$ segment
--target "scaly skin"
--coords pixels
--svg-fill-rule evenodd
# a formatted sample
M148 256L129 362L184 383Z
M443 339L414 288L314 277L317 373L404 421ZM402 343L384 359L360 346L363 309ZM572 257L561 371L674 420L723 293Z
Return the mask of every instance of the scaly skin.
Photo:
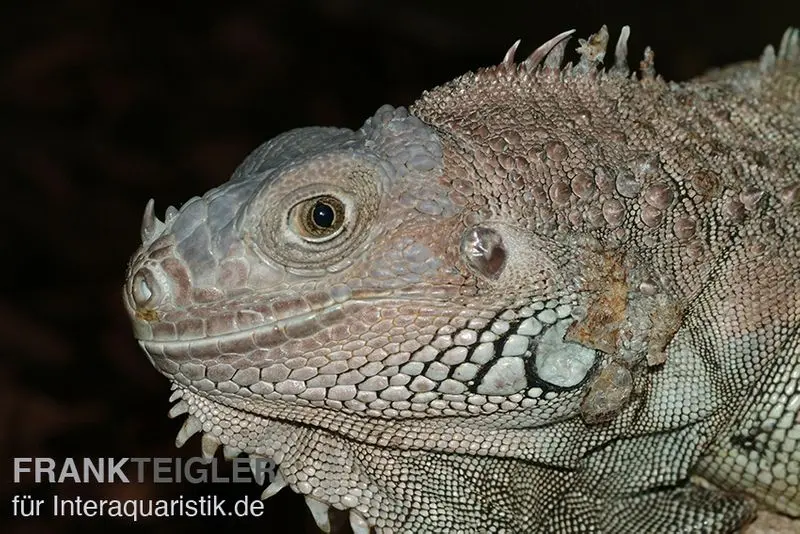
M514 63L515 44L501 63L425 93L410 109L383 107L358 130L309 128L290 131L261 146L238 167L231 181L155 220L152 201L145 212L141 247L130 262L124 296L137 338L153 364L173 382L174 415L189 413L177 443L202 430L204 456L225 444L227 453L270 457L280 464L280 476L264 491L267 496L287 485L304 495L322 530L329 529L328 507L349 511L354 532L398 532L735 532L752 519L757 506L791 516L799 516L800 420L800 51L796 31L787 33L777 53L769 46L759 62L738 65L685 84L667 83L654 75L651 51L646 51L639 77L630 75L625 61L628 30L623 28L610 69L601 69L609 34L604 29L580 44L578 64L561 66L569 31L544 44L522 63Z

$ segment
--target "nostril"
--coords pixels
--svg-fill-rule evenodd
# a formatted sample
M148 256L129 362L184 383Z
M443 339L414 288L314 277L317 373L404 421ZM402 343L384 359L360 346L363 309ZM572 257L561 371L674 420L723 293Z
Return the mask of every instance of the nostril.
M151 276L143 269L136 273L132 281L131 294L134 304L138 307L145 307L152 304L155 299L155 292L156 290L154 282Z

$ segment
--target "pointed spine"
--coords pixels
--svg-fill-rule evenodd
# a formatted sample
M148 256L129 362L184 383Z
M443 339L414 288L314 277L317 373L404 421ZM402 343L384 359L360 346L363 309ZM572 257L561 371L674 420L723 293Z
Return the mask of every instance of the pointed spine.
M228 445L223 445L223 457L228 460L232 460L239 456L242 452L242 450L236 447Z
M645 49L642 61L640 63L640 73L643 80L654 80L656 76L654 64L654 53L651 47L647 46Z
M778 55L778 60L790 62L800 60L800 29L790 27L783 34L779 48Z
M266 458L254 455L250 455L249 460L249 464L250 468L255 480L258 485L263 485L265 480L265 470L262 468L267 460Z
M764 50L759 60L759 71L764 74L770 73L774 70L776 63L776 55L774 47L771 45L767 45Z
M169 224L170 223L174 220L178 213L178 209L171 205L169 206L168 206L165 212L165 223Z
M261 499L265 500L269 498L274 495L287 486L287 484L280 470L277 470L276 476L271 482L264 490L261 495Z
M330 533L331 529L329 514L329 507L328 505L309 496L305 496L305 500L306 504L310 511L315 522L320 530L321 530L325 533Z
M562 62L565 48L570 36L574 33L574 29L564 32L554 37L537 48L522 64L526 70L532 71L541 65L543 60L546 67L550 67L559 68Z
M508 50L505 55L503 61L501 62L501 66L509 69L514 67L515 63L515 58L516 52L521 42L522 41L518 39Z
M221 444L218 438L208 433L202 435L201 442L201 453L203 458L209 460L215 456L216 452Z
M350 524L353 534L369 534L369 525L367 521L360 515L354 510L351 510L349 516Z
M144 212L140 231L142 244L147 244L163 231L166 225L154 215L154 199L151 198L147 203Z
M624 78L628 76L630 72L627 61L628 49L628 41L630 34L630 27L626 25L621 30L615 49L614 62L613 66L610 70L610 73Z
M189 408L188 404L184 401L180 400L169 409L168 416L170 418L175 418L188 412Z
M179 448L183 446L189 438L201 430L202 426L201 422L195 417L190 415L186 419L178 433L175 440L175 445Z

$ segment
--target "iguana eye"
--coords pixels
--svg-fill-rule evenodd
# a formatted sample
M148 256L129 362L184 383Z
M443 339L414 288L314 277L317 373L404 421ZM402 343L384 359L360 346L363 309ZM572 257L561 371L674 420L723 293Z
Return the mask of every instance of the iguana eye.
M351 152L337 152L302 163L293 162L289 169L279 172L271 179L262 184L250 203L241 213L238 225L259 254L296 272L318 275L343 269L350 265L351 255L363 252L362 244L373 234L374 220L380 207L382 186L388 179L383 173L383 168Z
M337 198L330 196L321 196L303 201L294 206L291 211L291 218L296 233L306 240L313 241L323 241L331 238L338 234L342 228L345 220L345 208L343 203Z

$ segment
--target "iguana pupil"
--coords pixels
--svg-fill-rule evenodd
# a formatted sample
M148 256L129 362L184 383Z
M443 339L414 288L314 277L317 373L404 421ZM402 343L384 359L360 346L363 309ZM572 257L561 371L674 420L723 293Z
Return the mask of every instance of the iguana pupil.
M335 213L333 207L327 203L321 200L316 202L313 208L311 216L314 225L318 227L327 229L334 225L335 219Z
M298 205L295 214L298 229L305 238L317 239L333 237L342 226L344 222L345 209L343 203L337 198L330 196L323 196L307 200Z

